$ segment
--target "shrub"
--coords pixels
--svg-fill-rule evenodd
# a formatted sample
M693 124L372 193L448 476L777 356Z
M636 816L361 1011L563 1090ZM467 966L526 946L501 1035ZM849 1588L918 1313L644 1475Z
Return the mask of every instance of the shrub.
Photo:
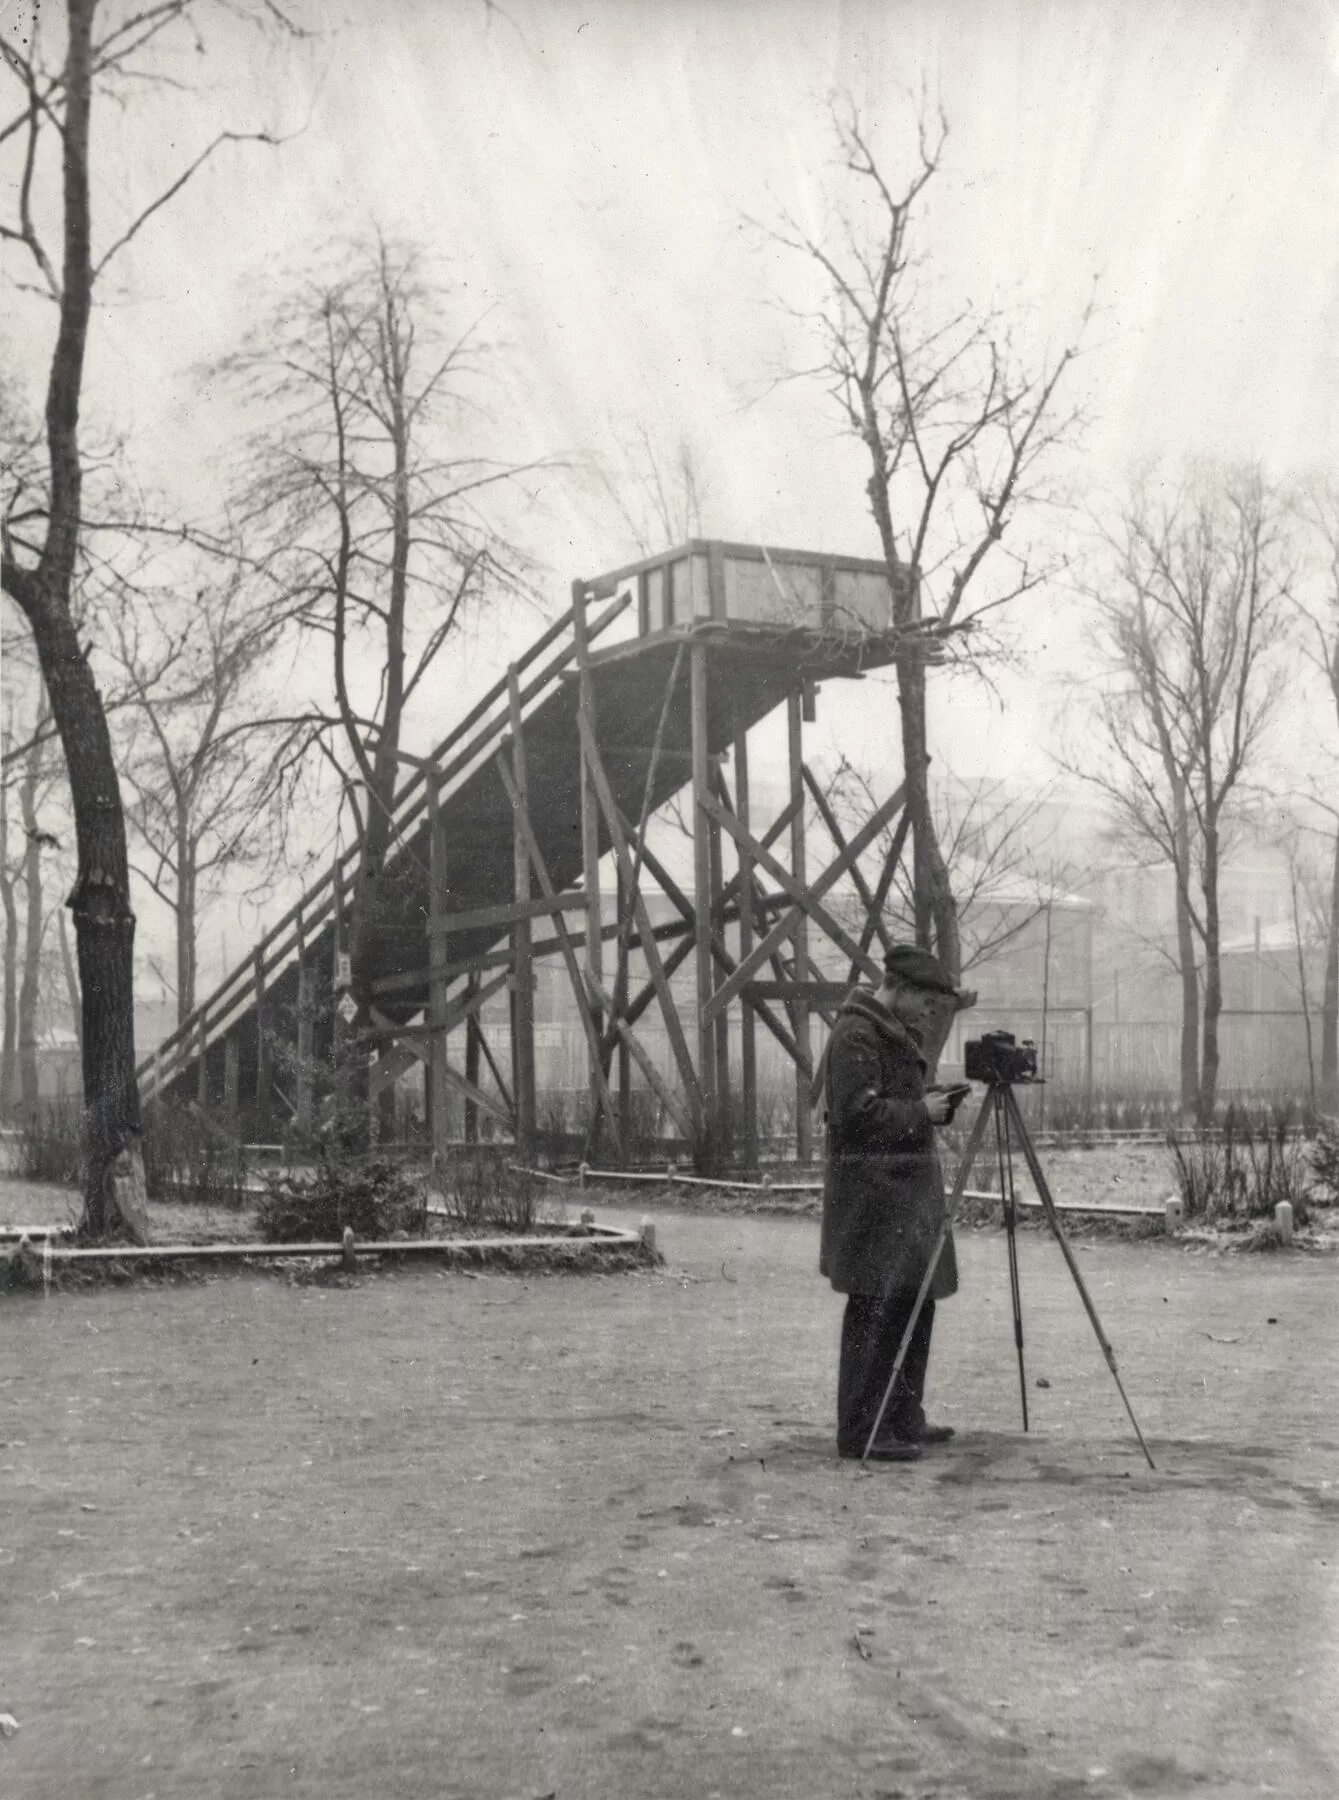
M17 1173L25 1179L80 1186L83 1175L83 1109L75 1102L63 1100L52 1104L44 1104L20 1119L17 1134Z
M340 1239L347 1226L362 1240L385 1240L397 1231L422 1232L426 1215L426 1186L419 1172L386 1156L373 1155L364 1159L335 1160L325 1156L310 1177L268 1176L256 1219L262 1239L269 1242L331 1242Z
M1187 1218L1240 1222L1271 1217L1277 1204L1286 1200L1292 1206L1296 1223L1305 1224L1309 1216L1310 1159L1306 1142L1294 1131L1293 1109L1287 1104L1251 1111L1229 1104L1219 1134L1199 1133L1185 1140L1169 1137Z
M147 1193L150 1199L180 1201L204 1206L237 1209L249 1203L248 1168L244 1146L202 1115L197 1108L155 1100L144 1109L142 1146Z
M1339 1201L1339 1122L1327 1119L1318 1123L1315 1139L1310 1151L1311 1168L1320 1193L1317 1198L1327 1205Z
M524 1233L533 1227L539 1208L539 1183L531 1176L508 1165L502 1154L476 1149L453 1157L449 1174L449 1190L446 1196L448 1210L469 1227L492 1225L506 1233Z

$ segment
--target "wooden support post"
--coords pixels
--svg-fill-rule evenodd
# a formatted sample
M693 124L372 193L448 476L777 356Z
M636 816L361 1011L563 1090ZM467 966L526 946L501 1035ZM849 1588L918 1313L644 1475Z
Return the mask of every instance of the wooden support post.
M426 1083L429 1153L441 1169L449 1151L450 1128L450 1090L447 1078L448 1036L446 1025L449 986L445 975L434 972L429 977L426 1023L435 1028L430 1035ZM437 780L430 775L427 782L429 830L429 927L427 942L430 966L436 971L447 961L448 940L435 934L430 923L447 913L449 899L446 830Z
M753 1008L745 1004L741 1016L741 1094L742 1154L745 1165L752 1170L759 1163L756 1028ZM739 961L745 960L754 946L753 913L754 876L751 853L742 842L737 845L739 906ZM746 725L738 722L734 738L735 811L746 832L751 832L750 813L750 784Z
M336 856L332 873L332 960L330 972L332 1092L336 1132L344 1129L343 1115L349 1099L349 1088L346 1044L348 1029L339 1011L339 1002L345 989L340 980L342 962L345 952L345 916L340 861Z
M792 691L787 698L790 798L797 803L791 825L791 873L797 885L803 890L807 885L805 845L802 720L802 704L800 691ZM797 1161L806 1166L812 1159L808 1079L797 1066L795 1077L796 1141ZM812 1066L812 1049L808 1003L799 995L791 1005L792 1030L805 1060ZM795 962L800 973L808 966L808 921L807 914L800 911L793 938Z
M516 1152L525 1167L533 1161L536 1118L534 1018L534 979L531 952L532 935L530 918L522 915L512 926L513 969L512 1034ZM519 906L528 905L532 898L530 856L522 819L528 819L528 784L519 681L514 666L508 672L512 775L515 791L513 801L513 861L514 897Z
M727 1162L733 1152L733 1124L730 1075L730 1021L728 1006L716 1013L713 1021L716 1092L718 1156ZM722 893L724 884L721 827L713 816L707 821L710 885L709 926L713 939L724 936ZM719 758L711 758L710 773L713 783L719 785L721 778ZM713 982L716 965L713 953Z
M258 948L254 954L254 1009L256 1036L256 1113L255 1128L258 1142L268 1142L270 1135L271 1103L271 1066L266 999L266 989L263 952Z
M588 974L592 1013L597 1039L603 1037L607 1024L596 996L603 990L604 972L600 875L599 826L600 812L593 774L586 755L579 755L583 880L586 897L585 965ZM578 714L593 741L596 737L595 696L589 666L587 612L587 594L581 581L572 583L574 637L578 672ZM594 1109L604 1072L600 1052L588 1051L588 1092ZM593 1153L598 1139L594 1132L587 1138L587 1155Z
M477 1144L479 1110L472 1091L479 1090L480 1065L481 1029L476 1012L471 1011L466 1023L465 1073L467 1084L464 1112L464 1133L467 1144ZM480 984L479 973L470 973L466 981L466 1004L475 1000Z
M226 1118L231 1129L236 1130L238 1117L240 1087L239 1072L239 1042L235 1031L228 1033L224 1040L224 1084L223 1101Z
M203 1108L209 1104L207 1060L208 1041L206 1016L201 1012L197 1022L197 1102Z
M304 952L300 954L298 969L297 1024L296 1117L298 1130L305 1135L310 1133L313 1124L314 992L313 972Z
M698 1155L707 1162L714 1161L718 1126L717 1108L716 1047L710 1012L714 983L711 943L711 865L708 820L704 804L709 790L710 768L708 729L708 676L706 643L699 640L692 643L690 657L690 695L693 801L694 887L698 1073L705 1113L703 1139Z
M626 1155L630 1153L633 1123L632 1102L632 1056L627 1038L620 1031L617 1052L618 1133ZM612 997L612 1022L616 1030L627 1009L629 994L629 979L626 953L621 953L618 959L615 985ZM630 917L632 901L621 871L617 875L617 912L620 923Z

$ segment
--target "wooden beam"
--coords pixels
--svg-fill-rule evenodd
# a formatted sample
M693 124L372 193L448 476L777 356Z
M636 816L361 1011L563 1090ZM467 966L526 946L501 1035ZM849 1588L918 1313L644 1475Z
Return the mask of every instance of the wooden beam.
M429 1041L427 1083L428 1142L432 1157L445 1160L449 1147L449 1085L445 1071L448 1065L448 983L441 975L430 975L428 986L427 1023L432 1034ZM447 826L438 783L430 779L427 786L429 828L429 916L444 914L449 890ZM429 949L447 953L447 940L441 936L434 941L429 932Z
M749 982L742 991L743 997L750 1000L773 1000L788 1002L797 995L803 997L809 1004L838 1005L847 998L851 990L849 984L818 979L805 980Z
M684 930L693 930L694 914L692 904L649 846L644 846L644 858L647 868L663 889L666 896L681 912L685 920ZM770 1013L763 1002L754 1001L749 1003L752 1010L768 1027L772 1034L794 1061L800 1062L795 1041ZM727 977L734 973L737 965L719 934L712 932L712 954ZM685 955L695 947L695 938L685 948ZM682 955L674 963L675 968L683 959ZM624 830L630 830L625 819Z
M585 890L585 972L591 997L602 993L604 975L602 905L599 868L600 860L599 808L592 778L582 750L578 748L579 799L583 879ZM586 625L587 592L584 583L574 582L572 589L574 642L578 692L577 701L578 727L595 736L596 710ZM601 1093L607 1069L602 1042L598 1048L587 1045L588 1092ZM604 1023L599 1000L591 1008L598 1038L603 1039ZM587 1143L597 1143L601 1114L596 1104Z
M474 1106L487 1113L508 1130L514 1131L514 1115L480 1088L447 1063L444 1067L445 1080L452 1087L463 1093ZM490 1054L488 1059L496 1077L496 1071Z
M430 935L437 937L495 926L510 928L537 918L550 916L555 910L583 910L587 904L587 894L579 892L559 894L553 902L531 898L517 898L512 901L453 913L433 911L427 924Z
M700 1126L704 1113L703 1094L688 1049L674 999L667 982L643 898L631 883L632 864L617 805L600 757L590 720L579 711L578 722L583 752L620 868L628 884L641 935L641 946L664 1018L667 1032L695 1120Z
M757 1095L756 1030L753 1006L745 1004L741 1018L741 1065L742 1151L745 1165L750 1168L757 1167L759 1155ZM754 945L753 897L754 881L752 857L745 846L737 844L739 901L739 938L740 960L746 959ZM736 812L746 831L750 831L750 776L748 754L747 724L737 715L733 746Z
M885 951L891 948L892 938L882 917L881 907L877 905L858 861L851 864L849 872L866 911L866 920L871 922ZM801 772L806 786L838 851L846 849L846 839L826 797L808 766L802 763ZM867 941L862 947L867 951L870 945Z
M555 908L554 917L565 965L590 1055L590 1067L599 1102L606 1110L620 1155L622 1151L604 1064L599 1031L575 952L567 933L560 911ZM557 898L542 852L513 776L502 759L496 765L504 787L513 805L518 828L532 868L545 899Z
M620 1041L636 1061L649 1085L688 1143L692 1143L694 1135L691 1122L645 1049L638 1041L632 1029L624 1020L616 1018L614 1022Z
M797 901L807 888L805 825L803 809L803 692L792 690L787 697L788 753L791 798L798 802L791 828L790 856L791 874ZM797 1161L806 1166L812 1159L812 1134L807 1082L797 1067L794 1088ZM810 1016L806 1001L799 996L789 1003L793 1030L805 1060L812 1065L812 1046ZM808 964L808 905L802 902L803 910L792 937L796 965L801 970Z
M900 787L875 813L850 842L846 851L836 858L809 887L808 897L815 902L834 885L854 859L867 847L895 810L903 804L904 790ZM794 927L794 908L770 930L714 996L713 1005L725 1004L734 997L780 944L788 939ZM762 844L750 835L748 840L757 852ZM736 823L722 818L728 830ZM871 960L866 957L861 961L868 965Z
M534 1020L534 976L532 967L530 918L524 912L532 902L531 860L527 847L529 787L519 681L514 667L508 672L508 694L511 729L511 780L509 784L513 815L513 863L514 893L519 915L512 925L513 969L512 1041L516 1121L515 1138L518 1155L525 1165L533 1161L536 1115Z
M832 941L854 958L858 952L858 945L841 924L814 898L812 893L755 840L748 845L756 862L760 863L795 903L794 911L804 919L812 918ZM726 810L710 798L707 804L738 843L743 828ZM809 959L807 940L799 940L795 946L796 961L801 968L808 967ZM867 956L862 959L866 973L877 976L878 968L873 959ZM793 921L789 935L794 939L799 936Z
M271 1112L271 1082L270 1055L267 1040L267 1018L265 969L263 953L258 947L253 956L254 980L254 1009L256 1040L256 1129L259 1141L265 1141L269 1136Z
M690 645L690 694L694 805L692 817L694 869L695 973L698 1067L701 1088L708 1115L705 1121L707 1142L712 1144L719 1124L715 1042L710 1005L714 984L711 932L712 885L708 817L704 810L710 776L707 645L699 638Z
M859 942L862 955L868 952L874 936L876 916L881 918L903 852L910 825L910 811L904 810L894 831L892 842L873 896L871 911L862 930ZM853 960L850 979L855 982L861 970Z
M295 1081L296 1097L295 1115L300 1130L305 1134L311 1131L313 1120L314 1061L314 988L313 971L305 955L305 945L299 954L298 973L296 1050L297 1064Z

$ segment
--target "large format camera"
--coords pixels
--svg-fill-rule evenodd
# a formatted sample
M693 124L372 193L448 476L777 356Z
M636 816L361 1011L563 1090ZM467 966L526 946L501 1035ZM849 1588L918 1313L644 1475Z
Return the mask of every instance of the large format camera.
M1019 1043L1012 1033L1001 1030L982 1034L982 1038L966 1042L964 1070L967 1080L991 1084L1030 1082L1038 1080L1038 1061L1035 1043L1029 1039Z

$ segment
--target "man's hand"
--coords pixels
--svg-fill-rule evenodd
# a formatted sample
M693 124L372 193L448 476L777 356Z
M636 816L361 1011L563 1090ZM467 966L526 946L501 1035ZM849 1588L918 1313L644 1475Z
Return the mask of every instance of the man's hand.
M925 1095L923 1101L931 1124L935 1126L946 1124L951 1118L954 1108L952 1097L947 1092L933 1091Z

